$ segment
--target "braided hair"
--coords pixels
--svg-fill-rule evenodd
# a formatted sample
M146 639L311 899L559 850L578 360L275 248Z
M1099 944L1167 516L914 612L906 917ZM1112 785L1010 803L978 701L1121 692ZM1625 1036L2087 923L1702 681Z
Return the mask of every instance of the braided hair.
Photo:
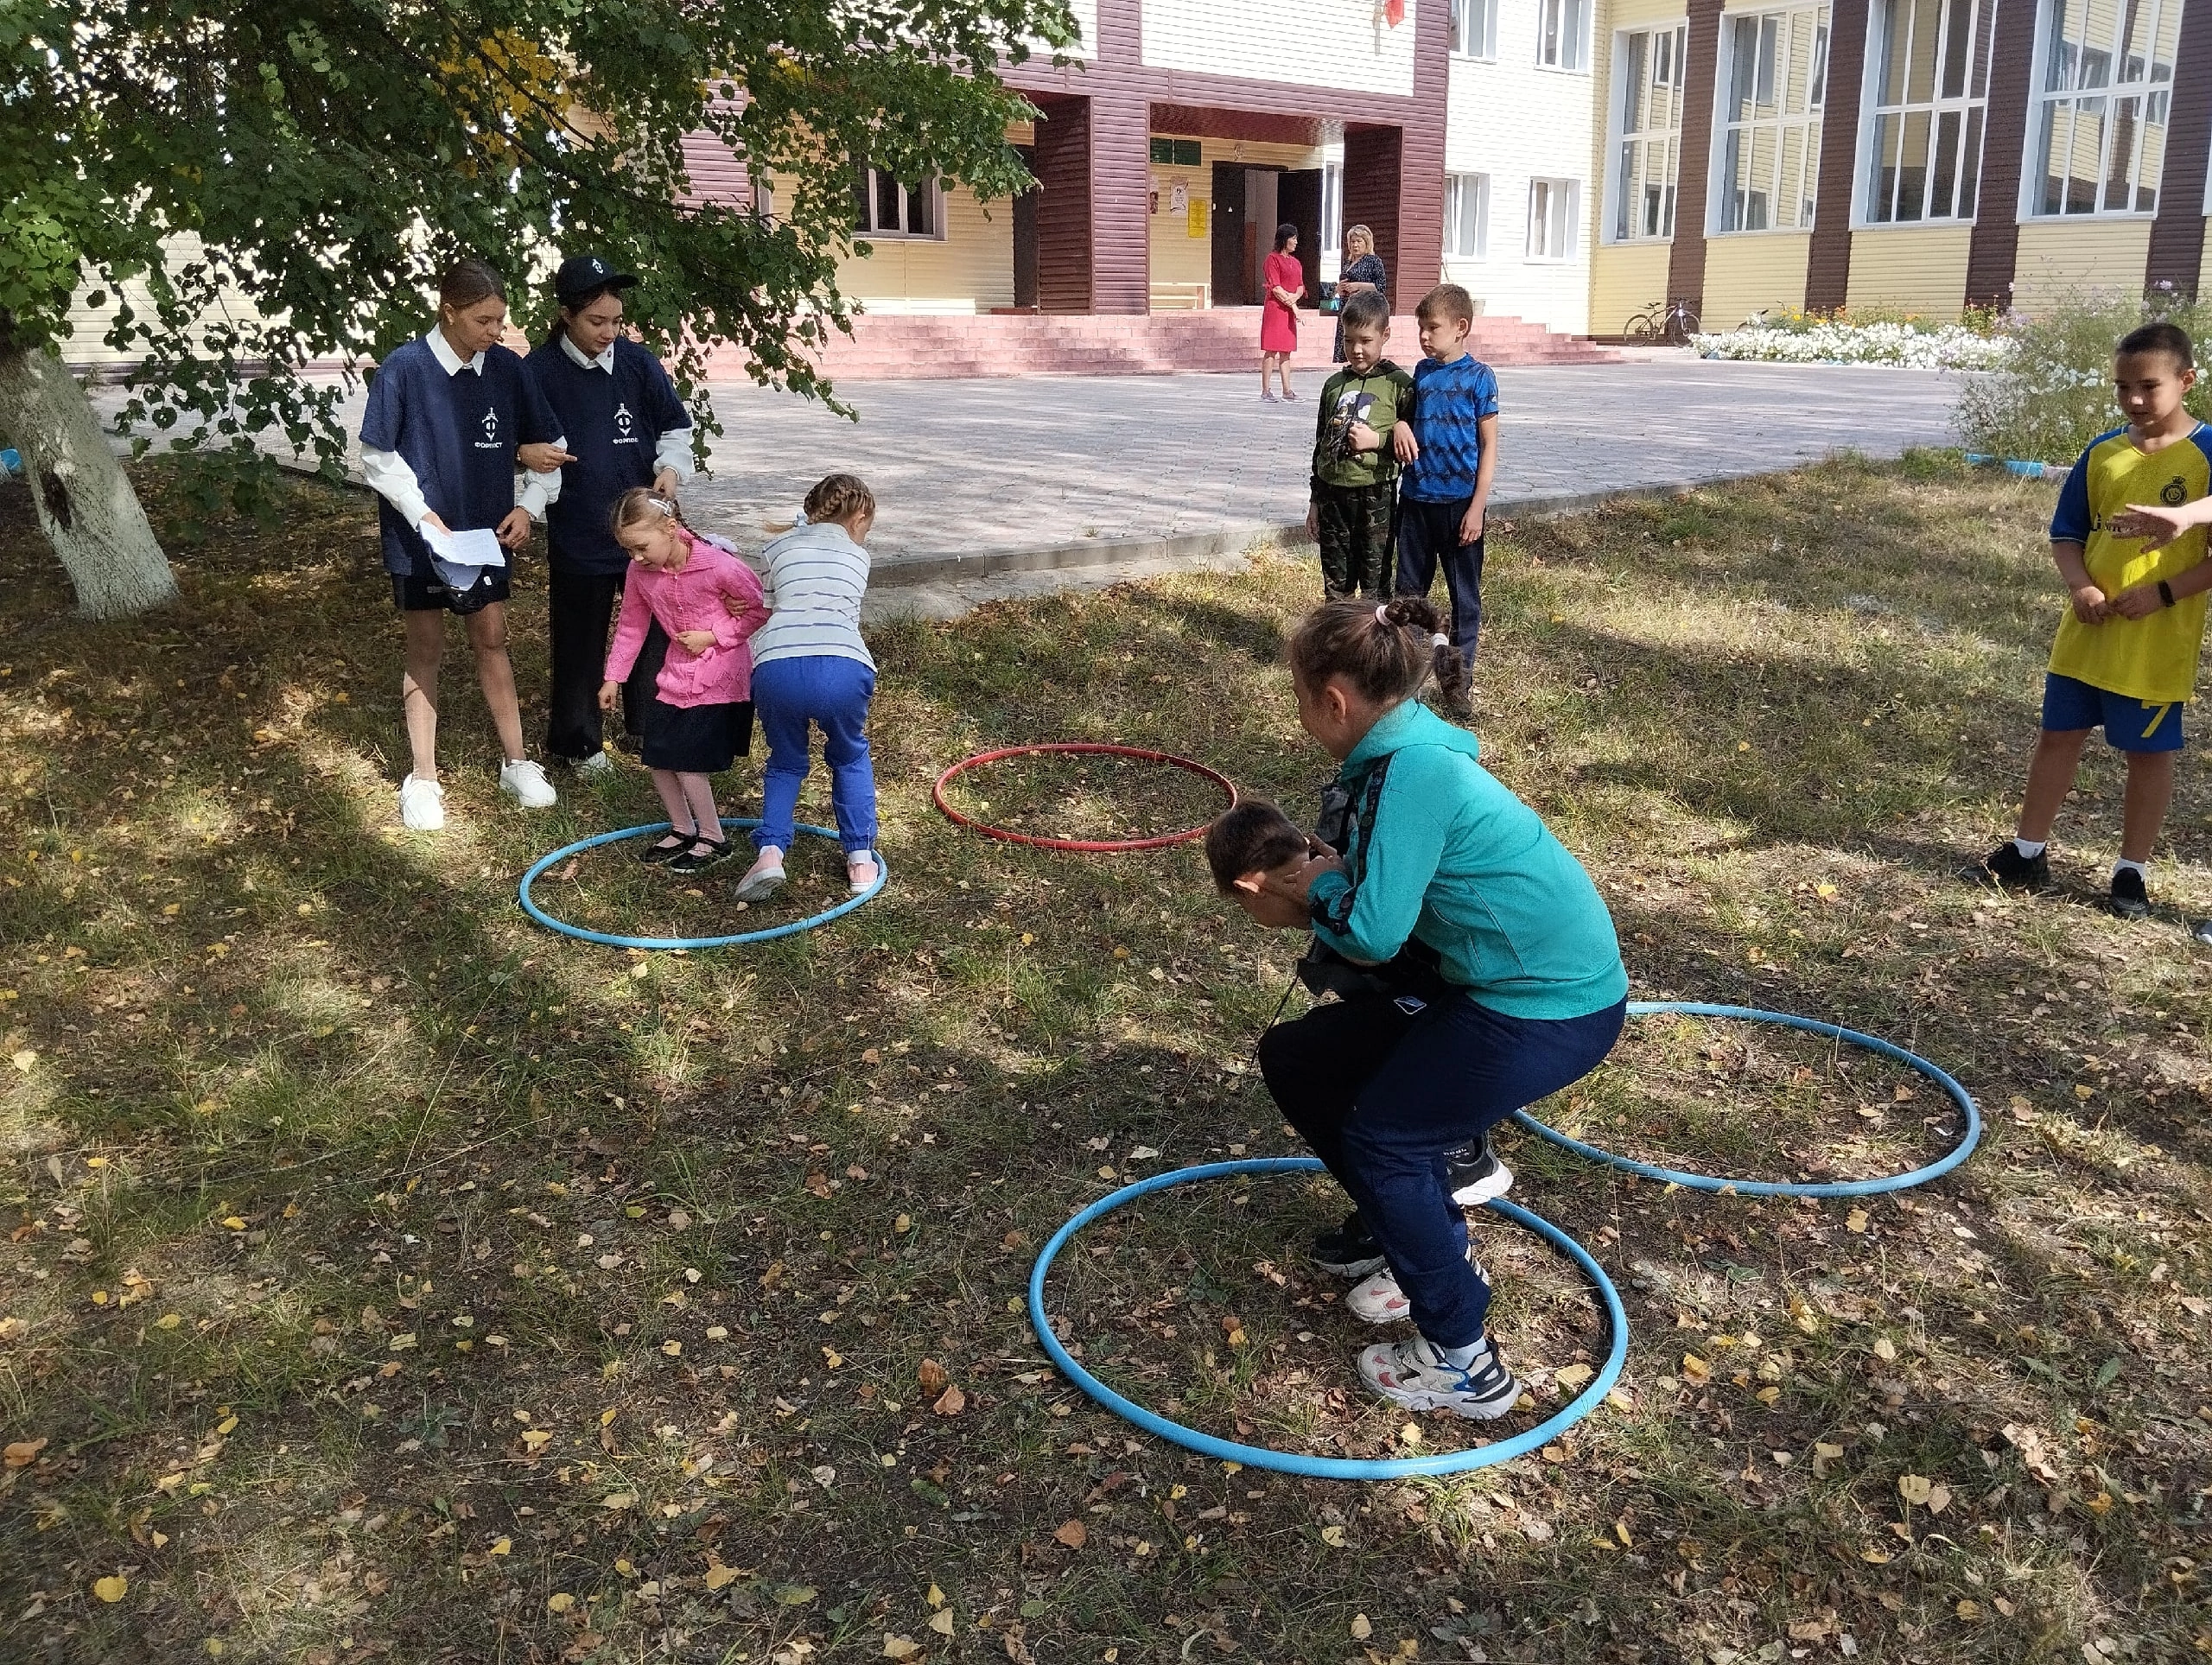
M1389 707L1413 696L1432 673L1447 700L1463 697L1469 683L1465 660L1444 631L1445 618L1423 596L1399 595L1379 607L1355 598L1328 601L1307 616L1291 638L1287 654L1295 676L1307 690L1318 690L1332 677L1339 677L1370 702Z

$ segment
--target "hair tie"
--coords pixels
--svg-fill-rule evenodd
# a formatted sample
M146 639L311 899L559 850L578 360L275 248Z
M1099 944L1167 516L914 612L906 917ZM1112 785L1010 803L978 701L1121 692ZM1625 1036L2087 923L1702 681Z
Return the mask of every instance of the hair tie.
M1389 604L1386 602L1376 607L1374 616L1377 623L1386 627L1395 627L1394 623L1388 615L1388 607Z
M647 499L656 509L665 517L674 518L676 512L676 506L673 501L654 493Z
M1433 648L1445 648L1452 645L1451 637L1444 633L1439 632L1432 635L1431 644Z

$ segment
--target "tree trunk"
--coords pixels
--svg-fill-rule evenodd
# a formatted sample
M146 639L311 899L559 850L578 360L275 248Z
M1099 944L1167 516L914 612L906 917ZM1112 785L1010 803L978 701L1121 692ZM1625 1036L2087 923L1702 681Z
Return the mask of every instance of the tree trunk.
M0 345L0 435L21 452L39 526L73 581L80 614L99 620L143 612L176 599L178 592L168 562L83 389L54 353Z

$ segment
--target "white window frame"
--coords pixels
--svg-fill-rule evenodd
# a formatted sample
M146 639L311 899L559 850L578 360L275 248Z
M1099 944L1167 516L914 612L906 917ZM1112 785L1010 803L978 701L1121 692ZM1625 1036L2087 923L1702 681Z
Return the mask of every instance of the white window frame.
M1343 239L1342 185L1342 163L1327 161L1323 166L1319 234L1320 255L1341 257Z
M1499 0L1450 0L1450 54L1473 61L1495 61L1497 56Z
M937 175L910 187L893 179L886 171L863 164L855 169L856 235L866 241L942 241L944 238L944 192ZM882 201L881 192L887 184L896 189L901 224L887 226L880 224L877 218ZM927 202L931 225L927 230L909 230L906 224L917 199Z
M2143 0L2138 14L2150 16L2145 35L2149 49L2139 57L2130 57L2120 35L2129 12L2124 6L2115 13L2112 34L2094 41L2064 26L2061 0L2040 0L2037 14L2036 73L2031 81L2020 212L2024 219L2146 219L2155 213L2171 124L2174 62L2156 57L2161 26L2171 25L2177 46L2183 0ZM2094 106L2101 121L2090 207L2050 207L2049 171L2052 139L2063 124L2071 142L2073 126ZM2137 106L2129 126L2130 162L2126 179L2127 203L2108 207L2114 140L2122 125L2113 108L2122 101ZM2151 168L2145 169L2146 130L2156 127L2158 155ZM2143 201L2146 172L2156 181Z
M1831 25L1829 6L1822 3L1790 5L1755 12L1725 14L1722 20L1722 60L1715 99L1716 139L1709 189L1708 235L1802 234L1811 230L1817 187ZM1764 59L1765 30L1774 29L1777 45L1769 77L1762 83L1753 67L1752 100L1756 109L1772 105L1775 113L1740 118L1739 60L1747 30L1759 31L1758 51ZM1762 136L1771 136L1771 165L1768 171L1764 225L1752 225L1754 188L1738 189L1737 154L1748 144L1756 156ZM1787 108L1789 47L1801 21L1808 33L1805 105L1798 111ZM1779 224L1775 210L1795 135L1799 196L1790 221ZM1778 102L1774 79L1783 81Z
M1484 173L1451 173L1446 175L1444 202L1445 254L1446 260L1485 260L1489 254L1491 176ZM1472 194L1473 248L1466 248L1464 235L1468 225L1468 193Z
M1854 207L1854 226L1873 228L1919 224L1972 223L1979 200L1988 87L1999 0L1877 0L1870 9L1870 35L1862 111L1861 177L1867 182ZM1893 130L1899 162L1914 148L1916 126L1925 156L1916 206L1905 190L1909 169L1900 164L1885 178ZM1906 68L1903 77L1891 76L1887 58L1895 35L1890 25L1900 7L1911 8L1904 46ZM1926 84L1916 85L1912 66L1931 10L1938 29ZM1950 207L1940 212L1936 194L1946 156L1950 171Z
M1581 181L1571 178L1533 177L1529 182L1524 257L1532 264L1557 264L1573 261L1580 250L1580 219Z
M1686 104L1687 22L1617 32L1612 53L1613 84L1609 107L1613 137L1608 150L1607 194L1610 208L1604 240L1613 243L1671 241L1678 200L1681 141ZM1662 230L1645 231L1640 187L1651 181L1648 161L1654 147L1663 156L1660 168ZM1627 124L1634 53L1631 42L1644 40L1640 99L1643 124L1630 130ZM1668 89L1668 115L1656 125L1650 119L1656 89ZM1632 206L1636 229L1629 229Z
M1565 73L1587 73L1590 67L1590 44L1595 0L1536 0L1536 66Z

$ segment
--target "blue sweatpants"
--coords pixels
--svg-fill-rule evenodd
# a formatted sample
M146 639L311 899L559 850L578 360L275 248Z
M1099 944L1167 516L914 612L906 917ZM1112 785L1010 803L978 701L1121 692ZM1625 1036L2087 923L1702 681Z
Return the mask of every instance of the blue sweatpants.
M764 771L762 824L753 835L753 846L788 850L792 843L798 798L810 768L810 723L823 730L824 760L830 772L832 804L841 846L848 855L873 849L877 836L876 797L867 732L868 710L876 680L874 670L857 659L833 655L810 655L772 661L753 670L751 688L757 716L770 751Z
M1482 618L1481 582L1484 554L1484 538L1462 544L1459 531L1472 500L1470 497L1440 503L1402 497L1397 509L1395 593L1428 597L1440 565L1444 574L1452 620L1452 635L1467 668L1474 666Z
M1509 1115L1587 1075L1610 1052L1625 1020L1625 1001L1575 1019L1544 1020L1510 1017L1452 994L1434 1001L1365 996L1329 1003L1268 1031L1257 1049L1264 1079L1280 1109L1350 1195L1396 1277L1421 1333L1441 1348L1470 1346L1481 1338L1491 1291L1467 1262L1465 1213L1451 1198L1446 1159Z

